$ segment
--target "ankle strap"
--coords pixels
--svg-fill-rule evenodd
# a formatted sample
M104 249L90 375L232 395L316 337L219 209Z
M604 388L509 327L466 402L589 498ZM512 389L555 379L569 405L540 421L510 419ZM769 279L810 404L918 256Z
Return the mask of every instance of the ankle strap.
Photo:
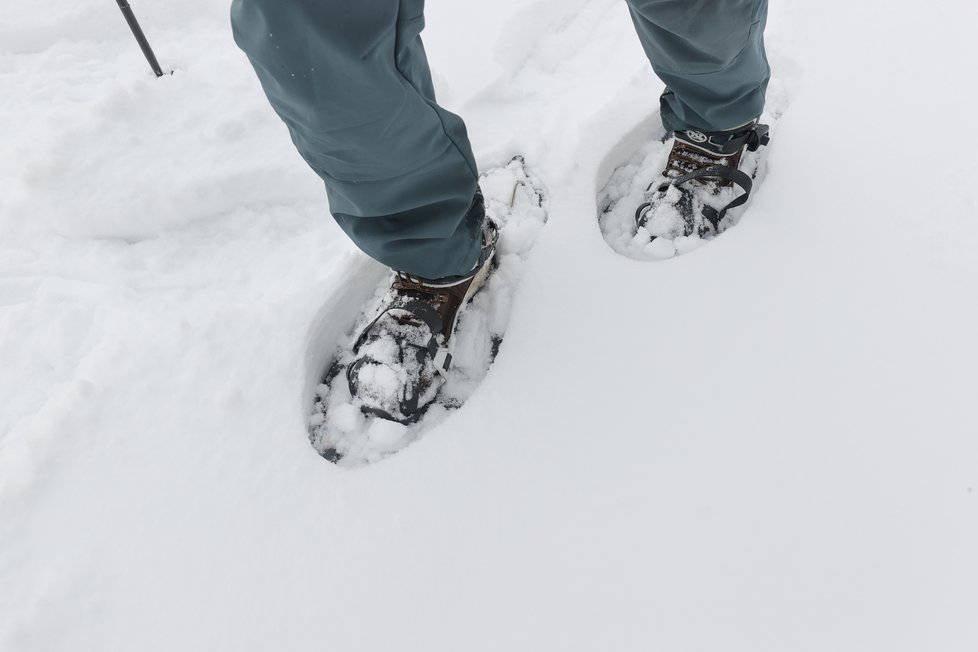
M713 154L727 156L734 154L746 146L748 151L752 152L769 143L770 139L768 125L759 124L755 121L748 126L726 131L712 132L702 132L693 130L679 131L675 132L676 139L685 143Z

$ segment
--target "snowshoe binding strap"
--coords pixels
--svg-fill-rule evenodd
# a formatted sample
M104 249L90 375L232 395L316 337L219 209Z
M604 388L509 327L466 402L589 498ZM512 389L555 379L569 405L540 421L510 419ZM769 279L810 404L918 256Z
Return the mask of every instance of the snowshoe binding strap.
M719 210L705 204L702 209L702 215L716 230L729 209L744 205L749 197L753 184L752 178L741 170L727 166L715 166L707 168L702 168L672 180L667 184L660 186L659 191L665 191L669 185L679 186L692 180L704 177L720 178L738 185L744 192Z
M364 344L369 341L371 331L382 318L394 311L402 311L407 313L408 318L422 321L432 335L424 346L404 341L397 342L403 355L412 355L418 365L425 365L426 358L430 360L435 371L442 376L448 372L452 363L452 355L447 347L440 346L438 338L443 328L442 319L434 308L417 299L399 298L383 309L371 323L362 331L353 347L354 354L358 353ZM375 406L361 406L362 411L385 419L406 424L415 423L423 414L425 410L419 410L419 400L425 389L419 376L405 388L399 403L400 416L394 415L387 411ZM358 373L361 368L368 365L381 365L379 361L369 356L361 356L347 367L347 382L352 396L358 396Z
M770 140L769 126L755 122L743 127L725 131L715 132L701 132L693 130L679 131L675 132L675 137L687 144L705 151L715 156L730 156L736 154L744 148L751 152L757 151L760 147L768 145Z
M424 410L419 410L420 392L421 388L415 384L405 389L404 394L398 404L400 415L395 415L379 407L364 404L360 406L361 412L406 425L416 422L424 414ZM351 392L355 392L357 375L361 367L374 364L378 365L382 363L373 358L366 356L358 359L347 368L347 377Z

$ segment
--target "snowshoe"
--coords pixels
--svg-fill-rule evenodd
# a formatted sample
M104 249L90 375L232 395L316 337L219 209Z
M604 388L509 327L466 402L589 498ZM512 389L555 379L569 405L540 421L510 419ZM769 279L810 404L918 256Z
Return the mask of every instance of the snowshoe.
M405 448L462 406L481 383L496 356L506 330L511 302L527 257L546 218L543 191L526 169L522 156L479 177L486 215L482 255L473 273L457 278L429 280L394 271L392 280L377 289L373 303L365 296L363 303L378 306L358 319L347 342L341 343L318 390L310 422L310 442L325 459L345 467L356 467L376 462Z

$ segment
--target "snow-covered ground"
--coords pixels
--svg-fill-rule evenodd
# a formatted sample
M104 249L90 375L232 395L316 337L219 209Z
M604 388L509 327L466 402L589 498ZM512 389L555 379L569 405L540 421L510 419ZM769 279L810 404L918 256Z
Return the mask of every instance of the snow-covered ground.
M773 2L768 46L786 108L768 158L768 173L741 223L707 246L668 261L638 262L612 251L597 225L598 197L611 175L655 135L658 83L649 71L621 0L429 2L426 39L443 103L464 115L484 168L522 151L547 189L550 215L528 260L502 350L488 377L463 407L394 458L352 472L326 463L308 443L306 422L322 365L383 272L356 252L328 218L320 182L301 162L231 39L225 0L143 0L134 6L170 77L153 79L113 2L52 0L6 7L0 26L0 622L0 651L286 650L972 652L978 648L978 344L978 197L973 189L978 167L967 138L975 105L973 32L978 6L966 0Z

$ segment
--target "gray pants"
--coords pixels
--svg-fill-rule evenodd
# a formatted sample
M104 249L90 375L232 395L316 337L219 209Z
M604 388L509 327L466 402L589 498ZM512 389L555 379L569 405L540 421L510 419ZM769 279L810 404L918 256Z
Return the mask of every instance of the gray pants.
M235 41L248 56L274 109L287 125L298 151L325 183L334 219L364 252L388 266L428 279L469 272L478 258L481 231L470 211L479 176L462 119L437 105L420 33L424 25L424 0L233 0L231 12ZM665 128L717 131L739 126L761 115L769 72L762 41L768 0L627 0L638 33L655 72L669 87L661 100Z

